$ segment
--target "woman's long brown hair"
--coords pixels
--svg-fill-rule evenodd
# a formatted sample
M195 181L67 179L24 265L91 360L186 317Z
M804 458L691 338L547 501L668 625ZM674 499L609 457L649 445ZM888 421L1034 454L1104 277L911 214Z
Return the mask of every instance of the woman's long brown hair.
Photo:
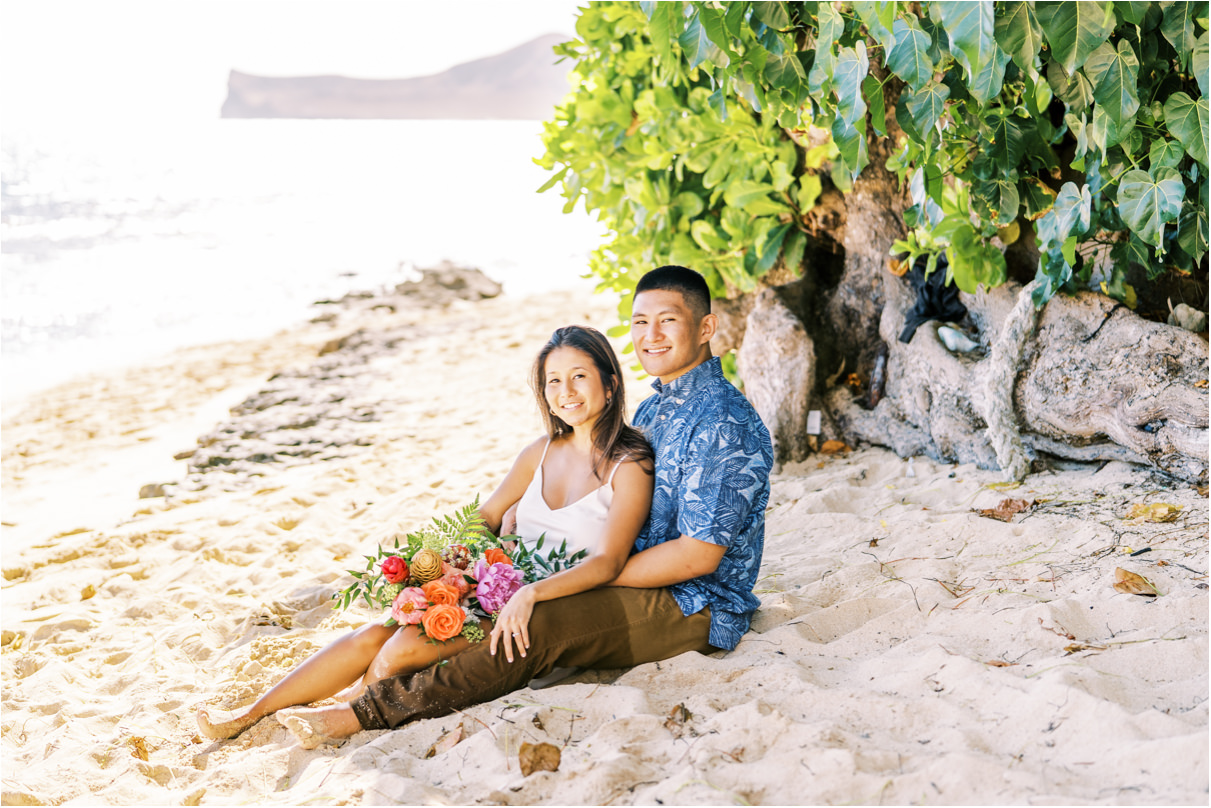
M593 429L593 444L598 456L593 468L594 476L603 481L602 466L622 460L654 460L653 450L640 431L626 423L624 392L620 365L613 349L603 334L592 328L574 325L558 328L540 351L533 365L531 381L548 434L552 440L572 432L572 428L551 411L545 396L545 363L551 352L558 348L567 347L581 351L592 359L607 396L607 402ZM644 463L645 470L651 473L651 464Z

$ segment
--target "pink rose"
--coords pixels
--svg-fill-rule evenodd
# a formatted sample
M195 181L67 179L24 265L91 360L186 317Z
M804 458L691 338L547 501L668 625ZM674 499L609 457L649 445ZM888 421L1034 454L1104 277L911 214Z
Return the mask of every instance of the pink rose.
M467 573L456 567L450 566L444 569L444 574L440 580L447 585L452 587L458 590L460 599L466 596L470 590L470 585L467 581L466 577Z
M430 604L429 600L421 589L416 587L409 587L400 592L393 601L391 609L391 615L400 625L414 625L420 623Z
M409 575L409 569L407 564L402 557L395 556L389 556L382 561L380 568L384 577L388 582L393 584L402 583L406 581Z

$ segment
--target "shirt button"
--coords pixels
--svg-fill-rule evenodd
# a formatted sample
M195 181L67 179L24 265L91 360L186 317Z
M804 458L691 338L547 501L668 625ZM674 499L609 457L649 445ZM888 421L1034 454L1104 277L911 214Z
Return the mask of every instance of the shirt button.
M666 416L662 414L662 415L658 416L660 417L660 420L666 420Z
M683 404L684 403L682 399L675 399L675 403L679 405Z

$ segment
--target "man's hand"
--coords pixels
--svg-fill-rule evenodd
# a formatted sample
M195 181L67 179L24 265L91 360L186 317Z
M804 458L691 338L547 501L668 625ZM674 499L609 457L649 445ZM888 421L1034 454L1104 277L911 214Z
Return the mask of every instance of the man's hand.
M715 572L727 549L725 546L702 541L683 535L676 539L653 546L629 558L622 572L610 585L637 588L654 588L668 586Z

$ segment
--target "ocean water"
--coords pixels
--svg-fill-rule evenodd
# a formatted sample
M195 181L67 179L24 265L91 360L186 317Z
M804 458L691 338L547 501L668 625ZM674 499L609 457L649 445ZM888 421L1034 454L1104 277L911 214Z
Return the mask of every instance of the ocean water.
M188 345L264 336L314 316L313 301L400 282L444 259L479 268L503 284L508 295L593 284L583 279L589 252L601 242L602 227L580 211L565 215L556 192L535 193L548 175L531 161L542 152L538 121L362 121L216 120L187 127L83 125L76 131L6 131L2 139L0 230L0 383L5 404L83 372L125 366Z

